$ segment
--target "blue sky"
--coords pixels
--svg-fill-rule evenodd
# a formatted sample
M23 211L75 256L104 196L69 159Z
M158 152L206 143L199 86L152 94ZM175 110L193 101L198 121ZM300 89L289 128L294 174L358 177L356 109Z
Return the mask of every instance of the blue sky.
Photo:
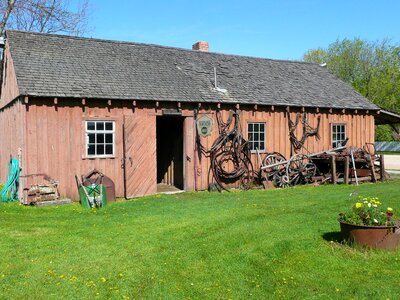
M327 46L338 38L350 38L359 37L374 41L379 39L390 38L396 44L400 42L400 1L380 0L349 0L345 1L339 0L270 1L252 0L243 1L237 0L198 0L194 1L174 0L162 1L92 0L90 25L92 29L87 36L99 38L149 43L190 49L194 42L204 40L210 42L210 51L235 54L280 59L300 59L308 49Z

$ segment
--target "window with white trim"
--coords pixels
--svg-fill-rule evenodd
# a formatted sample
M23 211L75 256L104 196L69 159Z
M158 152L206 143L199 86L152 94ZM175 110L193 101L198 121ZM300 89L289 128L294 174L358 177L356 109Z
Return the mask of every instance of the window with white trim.
M346 124L332 124L332 147L334 148L342 146L344 141L346 140Z
M115 144L115 121L103 121L91 120L85 122L86 134L86 157L110 157L114 156Z
M249 149L252 151L256 151L257 148L260 151L265 151L265 132L266 124L262 122L250 122L252 123L248 123L248 131L247 129L248 137L248 141Z

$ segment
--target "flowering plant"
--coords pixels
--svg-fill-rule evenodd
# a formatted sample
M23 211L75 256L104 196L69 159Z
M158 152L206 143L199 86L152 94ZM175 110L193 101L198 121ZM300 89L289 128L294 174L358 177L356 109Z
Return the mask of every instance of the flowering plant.
M339 221L347 223L356 225L379 226L393 226L397 224L394 214L393 209L389 207L384 208L378 198L364 197L359 197L359 201L354 204L351 211L339 214Z

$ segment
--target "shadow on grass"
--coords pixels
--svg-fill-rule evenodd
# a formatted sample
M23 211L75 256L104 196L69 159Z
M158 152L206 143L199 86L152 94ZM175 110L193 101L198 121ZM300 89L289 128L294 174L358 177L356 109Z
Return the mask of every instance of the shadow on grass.
M338 232L328 232L323 234L322 237L327 241L331 242L331 241L339 243L342 243L343 241L343 239L340 231Z

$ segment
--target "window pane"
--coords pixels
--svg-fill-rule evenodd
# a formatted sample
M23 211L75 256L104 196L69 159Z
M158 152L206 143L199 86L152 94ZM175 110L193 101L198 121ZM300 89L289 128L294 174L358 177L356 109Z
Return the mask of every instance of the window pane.
M265 133L263 132L260 133L260 138L259 139L260 141L264 141L265 139Z
M88 134L89 142L90 143L95 143L95 134L91 133L93 134Z
M104 122L96 122L96 130L104 130Z
M259 133L255 133L254 136L254 141L259 141Z
M260 142L260 146L259 150L263 151L264 149L265 151L265 147L264 142Z
M253 135L252 133L249 133L249 137L248 138L249 142L252 142L254 140Z
M104 145L97 145L96 147L97 153L95 154L100 155L104 155Z
M259 149L260 151L259 143L258 142L254 142L253 150Z
M111 144L107 144L106 147L106 153L104 154L111 155L113 154L113 145Z
M87 122L87 130L94 130L95 128L95 123L93 122Z
M254 125L254 131L257 132L259 131L259 125L260 124L256 123Z
M88 145L88 155L95 155L95 146L93 144L89 144L91 145Z
M260 123L260 132L264 132L265 124L264 123Z
M113 134L105 134L105 142L108 143L113 143Z
M105 129L108 130L113 130L113 123L111 122L106 122L105 125Z
M104 143L104 134L98 134L96 135L97 137L97 141L95 142L100 143Z
M253 132L253 125L254 124L250 123L248 125L248 133Z

